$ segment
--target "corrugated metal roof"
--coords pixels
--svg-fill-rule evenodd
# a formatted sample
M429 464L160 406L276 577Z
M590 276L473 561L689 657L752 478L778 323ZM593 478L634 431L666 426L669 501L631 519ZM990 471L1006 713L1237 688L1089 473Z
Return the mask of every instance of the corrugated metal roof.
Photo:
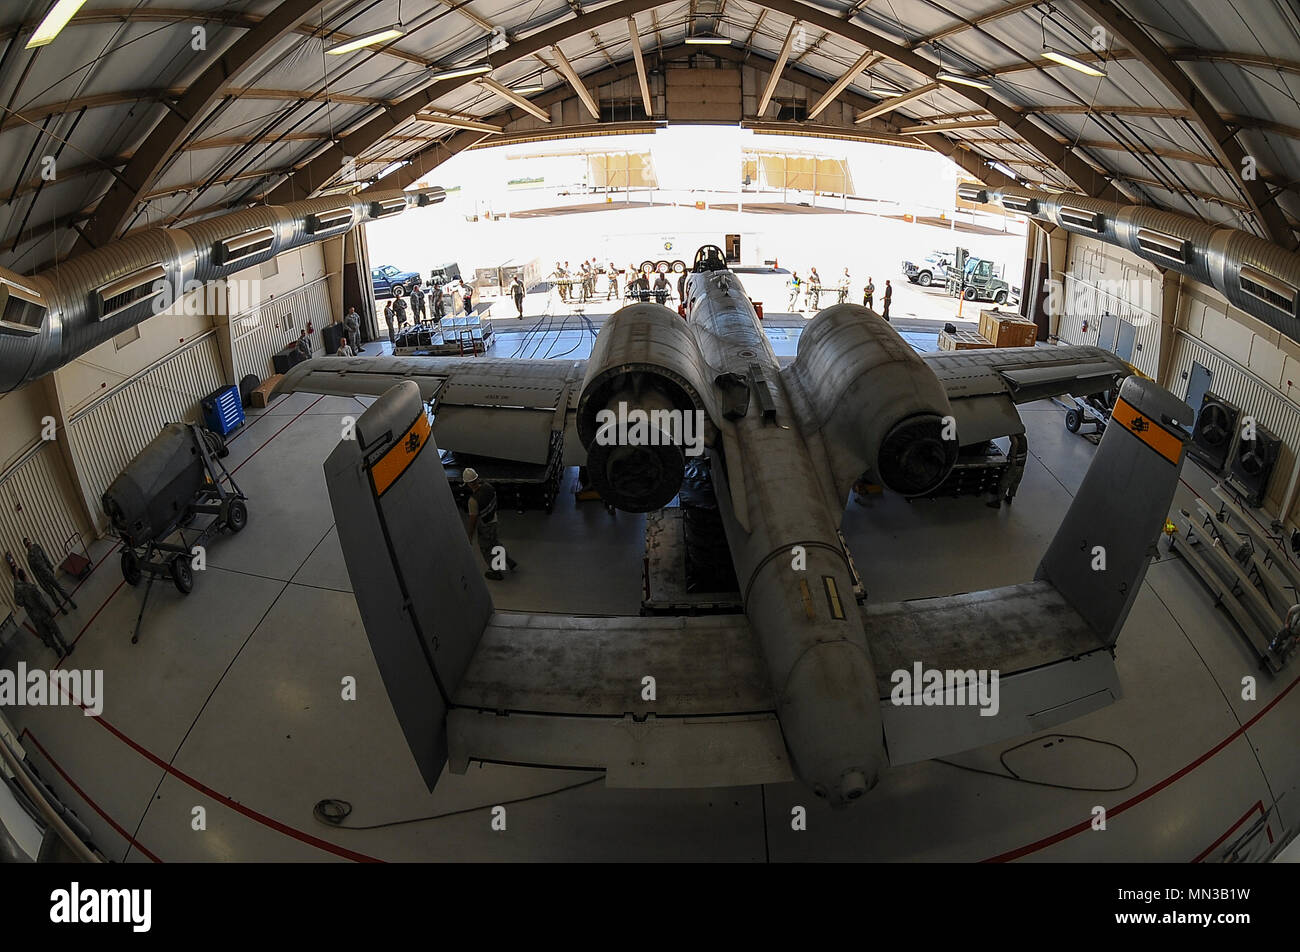
M1260 200L1282 210L1293 233L1300 211L1300 17L1286 0L1230 4L1171 0L869 0L770 0L697 0L585 3L580 0L285 0L89 0L51 45L27 51L25 43L54 0L11 0L0 15L0 196L0 264L29 271L102 234L115 204L121 208L113 231L201 216L258 200L289 179L295 192L337 184L338 176L312 161L361 128L355 175L364 181L401 158L420 157L463 131L411 118L403 104L415 101L454 117L529 128L533 120L512 120L503 101L471 81L444 89L426 104L435 72L493 56L493 77L507 86L542 80L546 102L568 93L549 48L513 54L537 35L554 38L580 75L605 74L632 59L626 13L633 12L652 69L659 51L678 51L690 33L714 32L732 39L731 56L767 73L795 20L801 21L788 65L815 87L837 80L867 48L895 51L855 78L843 94L859 104L926 85L937 66L986 79L992 99L1007 108L1001 126L948 134L978 155L1008 163L1025 182L1072 188L1070 177L1053 163L1067 147L1135 199L1268 234ZM1264 187L1247 188L1238 168L1227 168L1204 123L1181 103L1159 71L1107 31L1102 53L1107 76L1097 79L1042 59L1044 45L1092 58L1099 5L1116 12L1155 43L1226 125L1230 148L1253 159ZM959 86L945 85L886 114L874 131L955 118L990 118ZM224 56L236 68L181 136L168 123ZM396 26L403 31L397 41L340 56L325 53L340 41ZM272 27L292 8L297 20L277 37ZM139 181L119 178L148 165ZM55 176L41 175L53 159Z

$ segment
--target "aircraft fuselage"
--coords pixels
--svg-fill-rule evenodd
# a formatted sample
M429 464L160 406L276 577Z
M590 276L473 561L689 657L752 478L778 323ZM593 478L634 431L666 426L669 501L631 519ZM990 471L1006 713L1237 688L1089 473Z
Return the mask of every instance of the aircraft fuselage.
M686 318L706 359L714 371L746 378L751 388L765 388L767 399L751 398L746 414L734 420L714 457L714 482L747 618L767 660L783 731L795 772L819 794L838 806L858 798L875 784L884 761L877 685L847 563L837 532L842 513L832 512L818 486L818 476L781 377L777 359L739 279L728 270L689 274L686 283Z

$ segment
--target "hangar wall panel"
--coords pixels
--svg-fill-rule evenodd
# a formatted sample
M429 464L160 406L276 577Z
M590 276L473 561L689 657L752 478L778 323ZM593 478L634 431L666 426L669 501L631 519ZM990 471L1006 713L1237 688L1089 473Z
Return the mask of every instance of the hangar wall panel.
M225 384L221 355L215 330L186 344L160 363L136 375L68 418L67 433L82 478L83 486L100 530L106 529L107 521L99 510L98 500L115 477L169 422L193 422L200 417L199 400Z
M322 328L332 321L326 277L321 277L291 292L278 296L247 312L231 318L232 351L237 380L250 373L264 379L273 373L271 358L288 344L294 342L310 320L313 325L312 339L314 353L323 354Z
M24 536L39 541L55 564L62 560L66 545L77 532L86 537L92 528L82 524L76 515L79 509L62 457L53 442L40 442L31 447L0 475L0 548L15 555L20 567L27 568L21 540ZM0 615L14 609L12 584L2 584L0 588Z
M723 68L705 69L668 68L664 71L665 83L665 99L667 118L671 121L738 122L742 119L740 70Z
M1161 274L1155 266L1128 252L1094 239L1072 234L1067 254L1068 266L1063 276L1063 286L1056 291L1061 296L1059 337L1069 343L1099 346L1115 351L1114 338L1103 342L1100 337L1107 313L1134 327L1134 346L1130 361L1141 373L1154 378L1157 372L1163 284ZM1021 276L1008 274L1006 278L1014 284L1019 282ZM1086 320L1089 329L1081 329Z

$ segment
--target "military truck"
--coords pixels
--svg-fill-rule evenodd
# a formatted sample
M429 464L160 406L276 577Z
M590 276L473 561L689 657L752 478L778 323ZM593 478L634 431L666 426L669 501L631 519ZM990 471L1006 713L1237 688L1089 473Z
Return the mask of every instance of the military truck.
M952 296L960 296L967 300L990 301L1000 305L1019 295L1019 289L1013 289L1003 278L1003 268L990 260L971 255L967 249L958 246L953 266L948 270L947 291Z

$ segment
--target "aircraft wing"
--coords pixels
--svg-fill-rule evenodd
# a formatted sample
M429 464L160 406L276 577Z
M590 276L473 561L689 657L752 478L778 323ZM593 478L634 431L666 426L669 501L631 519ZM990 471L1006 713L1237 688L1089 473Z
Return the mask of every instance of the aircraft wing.
M585 452L576 434L576 408L585 372L585 362L546 359L520 360L499 358L421 357L323 357L302 362L290 370L276 388L276 393L308 392L347 396L380 396L397 383L408 379L417 385L424 400L434 405L433 431L441 447L461 453L539 465L547 462L554 434L564 433L564 466L585 464Z
M984 442L990 439L1024 432L1024 427L1014 406L1066 393L1083 397L1114 388L1119 380L1133 372L1129 366L1112 353L1090 346L1072 345L1051 347L1023 347L929 353L920 355L946 389L957 424L958 436L964 446Z

